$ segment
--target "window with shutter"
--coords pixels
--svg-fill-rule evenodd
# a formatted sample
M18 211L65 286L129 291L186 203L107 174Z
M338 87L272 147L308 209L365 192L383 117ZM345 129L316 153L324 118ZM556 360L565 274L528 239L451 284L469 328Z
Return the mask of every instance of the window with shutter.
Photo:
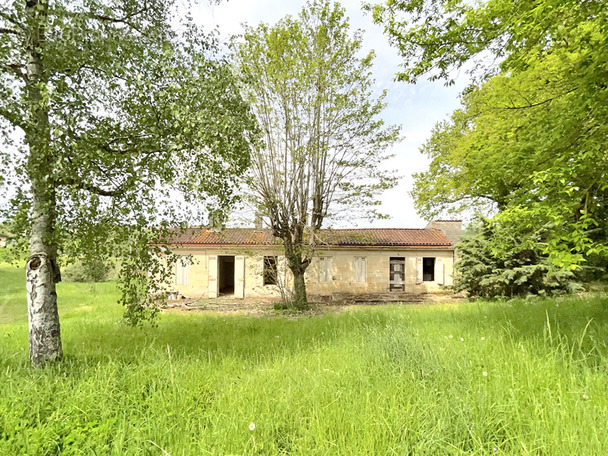
M319 283L327 283L332 280L331 261L331 257L319 257Z
M354 257L354 261L353 268L354 276L353 281L356 283L366 283L367 279L367 261L366 257Z
M175 280L176 285L189 285L189 265L187 261L186 257L182 257L177 260L176 265L176 282Z

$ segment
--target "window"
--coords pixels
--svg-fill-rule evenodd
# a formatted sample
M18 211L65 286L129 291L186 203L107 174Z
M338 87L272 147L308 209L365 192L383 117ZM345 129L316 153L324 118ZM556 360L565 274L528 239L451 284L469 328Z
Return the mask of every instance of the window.
M332 281L331 261L331 257L319 257L319 283L327 283Z
M175 285L189 285L189 265L187 257L182 257L177 260L176 265L176 276Z
M354 257L353 270L354 275L353 280L356 283L365 283L367 280L367 274L366 257Z
M278 273L277 264L277 256L264 256L263 275L264 282L262 283L265 285L277 285L277 277Z
M423 258L423 281L434 281L435 279L435 264L436 258L432 257L434 258Z

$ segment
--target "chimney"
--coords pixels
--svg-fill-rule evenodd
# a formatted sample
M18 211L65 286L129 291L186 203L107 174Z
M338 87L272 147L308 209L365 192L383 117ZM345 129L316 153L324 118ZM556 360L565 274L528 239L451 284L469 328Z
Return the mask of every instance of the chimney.
M219 210L210 210L209 214L208 231L222 231L225 227L225 220L226 218L223 212Z
M462 233L462 220L435 220L428 223L427 228L437 229L443 232L443 233L454 245L460 241L460 237Z
M258 212L256 212L255 215L255 220L254 222L255 230L260 231L264 230L263 229L263 217L262 213Z

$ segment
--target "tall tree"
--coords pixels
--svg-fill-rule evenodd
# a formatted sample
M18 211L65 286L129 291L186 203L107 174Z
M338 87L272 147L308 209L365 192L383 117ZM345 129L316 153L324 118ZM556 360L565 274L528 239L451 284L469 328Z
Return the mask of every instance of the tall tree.
M380 165L387 156L385 150L398 139L399 128L385 125L379 116L384 107L384 93L376 98L373 93L373 80L370 73L374 53L359 57L362 47L360 30L351 34L343 8L326 0L312 0L304 7L297 19L286 17L273 26L264 24L246 29L244 42L238 47L237 56L242 74L247 82L246 97L252 106L264 134L264 147L252 157L250 188L276 236L282 239L289 268L293 274L296 306L305 306L307 302L304 274L311 261L317 242L317 234L327 217L346 209L367 208L369 216L375 216L376 194L396 183L394 175L380 170Z
M150 226L165 226L183 218L181 203L212 196L219 202L231 198L234 176L242 173L247 166L254 123L226 61L214 57L218 46L213 36L206 36L188 19L182 20L177 33L176 3L162 0L85 0L78 2L43 0L4 1L0 13L0 117L4 142L15 146L2 152L3 183L13 203L5 210L12 220L11 231L29 240L29 256L26 267L29 320L30 359L37 364L62 358L56 289L60 277L58 251L84 255L125 256L122 271L123 302L132 321L143 316L147 278L152 256L146 246L154 231Z
M426 214L477 207L483 202L491 202L499 212L493 223L526 228L551 226L543 243L553 263L563 267L577 267L588 255L608 254L608 84L608 5L605 1L553 0L530 1L492 0L478 4L462 1L423 0L419 1L390 1L373 9L376 20L384 24L391 40L404 58L404 70L398 75L401 80L414 82L423 75L452 82L452 75L467 62L475 77L474 84L463 94L463 108L455 112L449 120L438 125L423 150L433 159L429 171L418 175L413 193L421 213Z

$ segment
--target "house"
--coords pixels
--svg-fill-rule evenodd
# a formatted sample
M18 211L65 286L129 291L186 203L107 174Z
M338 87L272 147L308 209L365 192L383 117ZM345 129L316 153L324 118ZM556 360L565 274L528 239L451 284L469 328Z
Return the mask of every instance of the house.
M347 293L438 293L444 291L444 286L452 284L455 244L461 231L461 221L431 221L425 229L330 229L320 231L315 257L306 272L307 292L312 295L323 296ZM185 258L175 265L175 281L170 287L185 296L215 298L219 296L231 296L235 298L275 297L280 295L279 287L283 281L289 282L289 273L285 263L281 241L273 237L271 230L248 228L232 228L222 229L190 228L173 234L171 241L173 252Z

